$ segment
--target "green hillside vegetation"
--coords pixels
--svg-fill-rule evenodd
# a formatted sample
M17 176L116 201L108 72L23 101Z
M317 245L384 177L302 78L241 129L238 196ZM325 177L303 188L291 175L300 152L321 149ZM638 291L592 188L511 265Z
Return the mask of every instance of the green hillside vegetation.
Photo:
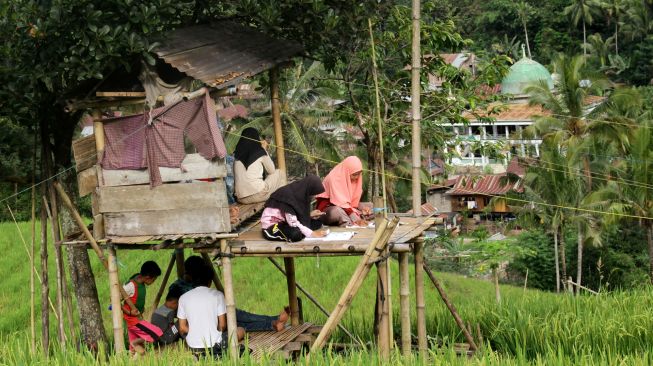
M427 328L436 362L496 364L531 362L544 364L585 362L599 364L606 360L620 360L643 364L651 360L650 346L653 342L653 292L650 288L582 296L561 295L511 286L502 286L502 304L497 306L491 282L449 274L439 274L445 288L464 320L472 324L480 323L486 347L477 357L468 360L456 356L450 348L437 352L435 344L463 342L463 337L430 283L426 283L427 305ZM0 310L4 315L0 320L0 332L4 345L0 353L4 363L23 364L44 361L41 354L33 361L29 355L29 263L13 223L1 223L0 228L0 250L4 255L0 276L3 280ZM261 313L275 313L286 304L285 278L264 258L256 259L238 259L233 262L237 303L240 308ZM297 280L319 299L328 309L333 307L359 259L355 257L325 258L297 259ZM372 339L373 309L369 300L374 297L374 283L371 276L366 281L342 324L367 343ZM132 250L119 252L121 279L137 271L143 260L154 259L164 269L172 252L167 250L157 252ZM376 361L375 350L342 354L330 353L312 360L315 364L350 363L366 364ZM54 358L61 364L93 362L91 354L71 352L69 348L65 350L53 350ZM95 259L93 263L102 305L107 309L109 302L107 276ZM171 351L152 358L143 364L156 364L163 361L184 360L184 352ZM305 319L322 324L326 318L304 298ZM395 307L395 324L398 324L398 268L393 262L393 303ZM332 341L352 343L342 332L336 332ZM110 335L110 312L108 308L104 313L105 326ZM29 239L29 223L20 223L23 235ZM151 302L159 283L155 283L147 295ZM126 356L117 356L116 364L128 363ZM393 363L405 361L397 354L393 356ZM55 265L51 255L50 269ZM41 300L37 290L37 304Z

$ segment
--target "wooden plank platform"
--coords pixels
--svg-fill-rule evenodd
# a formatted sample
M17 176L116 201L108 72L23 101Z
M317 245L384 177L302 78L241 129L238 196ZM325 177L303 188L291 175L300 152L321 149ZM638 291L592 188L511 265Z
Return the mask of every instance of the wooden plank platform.
M303 346L309 347L314 340L314 336L311 330L317 327L310 323L305 323L297 326L290 326L279 332L274 331L254 332L248 333L247 340L247 345L251 351L252 358L260 358L264 355L271 355L280 352L282 356L288 358L294 353L301 351Z
M326 255L358 255L364 253L374 235L374 228L348 228L333 227L329 229L335 232L354 231L355 235L352 239L345 241L304 241L292 243L268 241L262 237L260 223L247 231L240 234L238 238L230 241L232 254L236 256L284 256L288 257ZM411 249L409 243L419 236L426 230L435 224L435 218L424 218L402 217L399 225L390 239L393 253L410 252Z

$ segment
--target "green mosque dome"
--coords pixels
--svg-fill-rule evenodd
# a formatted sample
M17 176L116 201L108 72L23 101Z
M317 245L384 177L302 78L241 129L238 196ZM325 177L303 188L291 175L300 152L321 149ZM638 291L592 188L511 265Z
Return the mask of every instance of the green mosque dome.
M528 58L524 54L523 58L511 66L508 73L501 83L501 93L506 94L521 95L526 94L524 91L526 87L541 80L545 81L548 85L549 89L553 89L554 85L551 74L544 66L537 62Z

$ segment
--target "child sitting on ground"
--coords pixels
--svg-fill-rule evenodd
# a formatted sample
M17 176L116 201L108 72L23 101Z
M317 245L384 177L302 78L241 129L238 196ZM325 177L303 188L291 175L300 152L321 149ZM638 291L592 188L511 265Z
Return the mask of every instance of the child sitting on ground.
M166 296L165 303L156 309L152 315L151 323L161 329L162 333L158 340L157 344L161 346L172 344L180 339L178 324L175 320L177 315L178 301L183 293L180 288L171 289Z
M161 270L155 261L146 261L141 267L140 273L133 275L123 288L137 309L133 310L128 303L124 303L122 309L124 318L127 324L127 332L131 351L135 351L140 355L145 353L144 343L147 342L153 343L156 339L161 334L160 330L148 322L139 319L139 315L144 311L146 295L146 286L151 285L161 274Z

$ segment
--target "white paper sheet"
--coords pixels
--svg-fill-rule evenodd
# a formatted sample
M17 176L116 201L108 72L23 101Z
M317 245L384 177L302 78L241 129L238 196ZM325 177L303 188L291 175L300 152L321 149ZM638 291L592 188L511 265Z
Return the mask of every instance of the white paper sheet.
M330 232L327 236L319 238L307 238L304 240L309 241L344 241L349 240L354 236L355 232L351 231L353 232Z

